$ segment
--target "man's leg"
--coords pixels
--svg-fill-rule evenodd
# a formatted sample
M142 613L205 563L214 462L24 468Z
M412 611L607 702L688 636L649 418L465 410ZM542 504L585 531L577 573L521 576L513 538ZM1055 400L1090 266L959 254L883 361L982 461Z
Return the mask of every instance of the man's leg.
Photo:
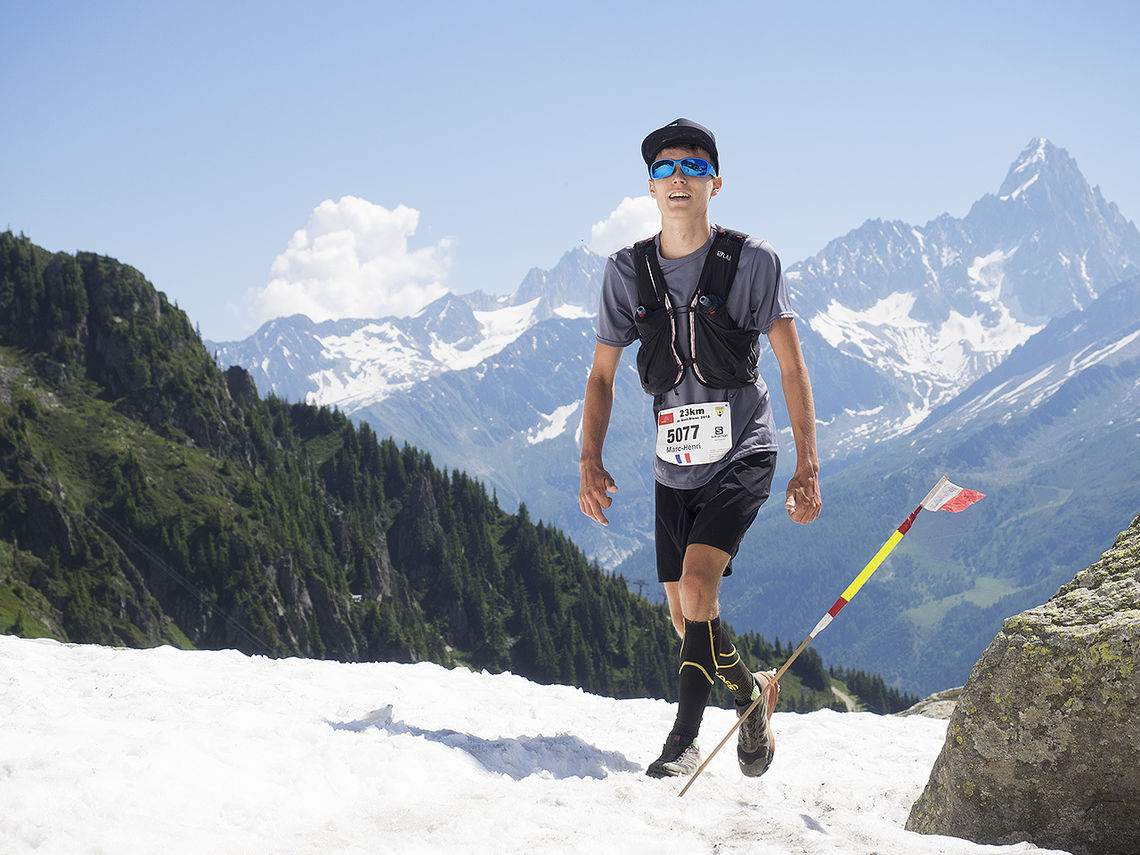
M715 678L723 679L739 700L750 700L757 681L745 666L719 620L718 588L731 556L767 495L775 454L769 452L750 456L731 464L706 485L695 490L675 490L657 483L655 495L658 579L664 583L674 629L682 639L677 718L660 757L646 771L651 776L690 774L698 763L695 740Z
M760 692L772 689L762 706L745 721L739 734L738 759L742 772L749 776L760 776L769 768L774 751L774 737L769 722L776 700L777 687L767 674L753 675L742 661L726 630L720 624L718 595L720 576L729 559L729 554L708 545L691 544L686 551L681 582L665 584L675 625L678 611L683 625L678 707L674 725L666 744L689 745L696 739L712 687L714 674L734 693L738 714L750 705ZM680 774L693 771L686 768Z
M717 548L701 544L692 544L686 550L678 594L684 623L684 633L682 637L678 708L673 733L692 739L696 737L715 678L719 628L719 612L718 593L721 578L730 556Z
M670 612L670 615L673 626L679 638L683 639L684 635L684 620L680 600L680 581L675 582L667 582L663 583Z
M752 687L755 682L748 668L742 661L726 629L717 622L714 636L716 640L716 674L734 694L738 700L752 700ZM685 619L681 604L681 582L665 582L664 586L672 623L679 638L685 639ZM696 544L698 548L712 549L702 544Z
M677 592L684 628L681 658L679 703L675 731L695 736L710 694L714 677L719 677L738 699L751 699L755 682L750 672L741 660L726 630L720 625L718 592L721 578L730 556L727 552L706 544L691 544L686 551L682 576Z
M682 568L682 577L677 587L683 618L690 621L709 621L719 616L718 593L721 579L730 557L729 553L709 545L694 542L686 548Z
M717 595L721 576L730 557L727 552L702 544L693 544L686 548L683 560L681 579L677 582L666 582L665 587L674 626L682 638L679 695L677 715L660 757L646 771L652 777L691 774L699 763L699 755L694 744L717 670L716 658L719 628Z
M719 585L731 557L768 494L776 456L774 452L762 452L732 463L704 487L689 491L669 490L658 483L656 494L656 533L658 577L665 585L672 623L682 640L677 719L661 756L648 770L649 775L674 775L691 773L688 762L696 753L694 741L715 679L720 678L735 695L738 709L748 706L761 689L759 681L742 661L719 618ZM756 729L750 715L740 733ZM745 739L745 746L751 748L759 739ZM682 756L691 745L690 757Z

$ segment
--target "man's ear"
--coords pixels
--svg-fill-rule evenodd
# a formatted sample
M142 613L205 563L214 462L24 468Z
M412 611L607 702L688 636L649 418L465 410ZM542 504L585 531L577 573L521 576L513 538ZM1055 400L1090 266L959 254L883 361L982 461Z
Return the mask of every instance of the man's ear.
M722 179L720 175L713 177L712 195L716 195L720 190L722 185Z

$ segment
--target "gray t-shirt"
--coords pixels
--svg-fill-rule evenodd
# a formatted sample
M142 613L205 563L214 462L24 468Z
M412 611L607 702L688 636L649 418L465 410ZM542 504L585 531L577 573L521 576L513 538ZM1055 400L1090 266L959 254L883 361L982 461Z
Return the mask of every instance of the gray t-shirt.
M700 384L690 366L678 388L653 398L654 425L659 411L689 404L729 401L731 414L732 448L718 462L685 466L667 462L654 455L654 478L665 486L690 490L704 485L728 463L754 453L778 448L768 389L762 376L752 385L733 389L713 389ZM726 310L738 327L767 334L776 319L793 317L779 258L767 241L748 237L741 252L737 273L726 300ZM600 303L597 340L606 345L624 347L638 341L634 316L638 304L637 283L632 246L610 255L605 272ZM674 306L689 306L694 295L712 239L712 231L704 247L681 259L666 259L660 255L660 235L657 236L658 259ZM689 358L689 318L687 312L676 315L681 356Z

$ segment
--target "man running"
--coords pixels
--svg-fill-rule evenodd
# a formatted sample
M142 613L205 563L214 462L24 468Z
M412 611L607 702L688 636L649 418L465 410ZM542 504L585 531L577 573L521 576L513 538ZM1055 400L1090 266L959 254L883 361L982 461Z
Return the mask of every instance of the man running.
M701 762L696 740L715 675L734 693L738 714L763 693L763 701L739 729L738 760L744 775L757 776L766 772L775 750L770 720L779 693L773 675L746 668L719 619L719 586L744 535L768 495L776 458L777 441L767 386L756 369L759 334L766 335L778 362L796 448L796 468L785 492L788 517L803 525L817 519L821 508L813 399L779 258L768 242L710 225L709 202L723 188L716 142L710 130L688 119L678 119L646 136L641 151L649 170L649 190L661 213L661 230L655 237L618 251L608 259L601 296L596 348L584 400L579 499L581 511L604 526L617 486L603 465L602 450L613 404L615 376L623 348L640 339L637 363L643 387L652 395L657 437L654 462L656 564L681 644L677 716L660 755L646 771L653 778L692 774Z

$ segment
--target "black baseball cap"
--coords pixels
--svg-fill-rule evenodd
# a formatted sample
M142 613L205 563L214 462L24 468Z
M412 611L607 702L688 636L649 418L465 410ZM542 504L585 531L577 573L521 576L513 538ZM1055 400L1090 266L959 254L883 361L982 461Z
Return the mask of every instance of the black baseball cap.
M718 175L720 171L715 138L709 129L689 119L679 118L652 132L643 140L641 148L643 158L647 166L651 164L657 154L663 149L671 145L683 144L699 146L710 154L712 163Z

